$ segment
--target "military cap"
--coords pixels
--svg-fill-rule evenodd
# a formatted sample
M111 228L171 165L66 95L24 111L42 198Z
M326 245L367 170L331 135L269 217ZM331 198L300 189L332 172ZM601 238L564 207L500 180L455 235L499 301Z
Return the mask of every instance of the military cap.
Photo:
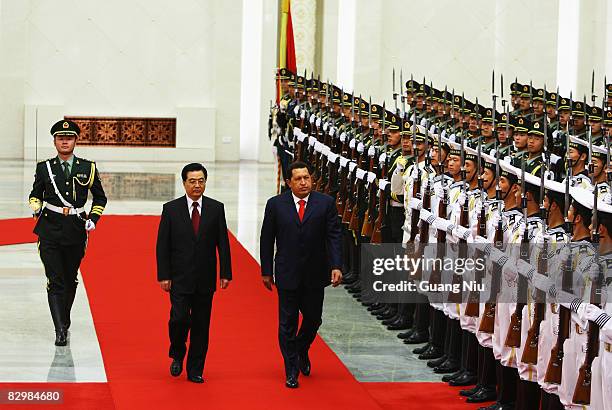
M430 138L430 144L432 144L437 147L438 145L438 139L440 139L440 146L442 150L447 152L447 154L449 153L450 149L450 144L449 146L450 141L446 138L445 137L441 137L437 134L433 134Z
M430 94L430 87L426 84L420 84L415 94L417 96L425 96Z
M474 109L474 103L473 103L466 99L464 99L464 104L463 102L464 107L463 110L463 114L467 114L471 113Z
M514 129L514 124L511 115L510 122L509 124L508 121L508 114L504 113L498 113L500 112L496 113L496 127L499 128L506 128L507 124L509 129Z
M470 116L480 118L482 118L485 113L486 110L485 107L480 104L476 105L475 103L472 112L471 110Z
M511 90L510 95L520 95L523 85L517 82L513 82L511 85Z
M496 158L483 152L482 151L481 156L483 160L483 167L492 171L495 176L496 172Z
M386 129L394 131L398 131L400 128L400 119L397 115L387 110L384 113L385 127Z
M286 68L281 68L277 70L277 79L286 80L290 80L295 78L295 73L292 72Z
M419 87L419 83L412 79L410 80L408 80L405 85L406 85L407 92L413 92L417 91Z
M415 141L418 142L425 142L427 138L430 145L433 141L431 135L429 135L425 127L424 127L420 125L416 125L415 129L416 135L414 135Z
M318 90L320 82L315 78L311 78L311 79L307 81L307 87L306 89L307 91Z
M594 196L592 192L588 190L581 188L575 187L571 187L569 192L573 199L581 206L589 210L593 210L594 206ZM597 203L597 211L598 215L601 214L606 217L612 216L612 206L604 201L600 196Z
M474 163L478 165L478 153L475 149L471 148L467 145L465 145L464 148L464 160L470 160L474 162Z
M367 116L369 113L370 106L369 103L362 99L361 98L359 105L358 105L360 113L363 116Z
M460 109L461 109L463 100L463 97L459 95L455 95L454 98L453 103L453 107L455 110Z
M559 111L566 110L571 110L569 98L561 97L559 99L559 105L558 109Z
M449 141L448 144L450 149L448 155L459 156L461 155L461 145L458 143L453 141Z
M540 120L536 121L532 121L530 125L528 130L528 134L540 136L544 137L544 120Z
M412 133L413 122L408 119L404 119L403 124L403 128L401 131L401 135L404 136L410 136Z
M493 109L491 108L485 108L483 113L482 111L482 120L483 122L492 123L493 121L494 116Z
M592 106L594 107L587 106L587 113L590 120L597 121L601 121L602 119L602 110L601 108L597 106Z
M306 81L304 77L298 75L297 78L297 87L299 88L303 88L305 87L305 83Z
M608 110L605 112L604 119L604 124L608 125L612 125L612 110Z
M328 84L323 82L321 82L321 84L319 94L322 95L327 95Z
M361 103L362 101L360 97L355 96L353 97L354 105L353 110L356 112L360 112L361 108Z
M451 93L447 91L442 91L440 94L440 102L442 102L446 104L450 104L452 102L453 98L452 93Z
M342 105L346 107L348 106L349 107L352 105L353 97L351 94L345 92L342 98L343 98L343 102Z
M530 85L526 85L526 84L522 86L520 96L522 98L530 98L532 95L532 88Z
M587 141L584 140L575 136L570 136L570 142L569 144L570 148L573 148L577 150L581 153L588 153L589 151L589 147Z
M339 88L335 86L333 87L332 98L332 102L336 103L340 103L341 101L342 94L342 90Z
M439 90L435 88L432 88L431 91L430 95L428 95L428 98L432 99L432 100L437 102L440 100L442 92Z
M545 102L546 98L546 95L544 90L542 89L535 89L533 95L533 100L536 101L534 100Z
M382 106L381 106L377 104L372 104L371 107L372 119L379 119L381 115L383 112Z
M80 129L78 125L72 121L63 119L57 122L51 128L50 132L53 137L60 136L72 136L77 137L80 133Z
M608 96L612 95L612 83L610 84L606 84L606 93Z
M581 117L585 116L586 107L583 102L579 101L573 101L572 104L572 115L575 116Z
M592 156L593 158L597 158L603 161L607 161L607 152L606 147L601 146L593 144L592 148L593 148L592 152Z
M545 195L550 196L548 197L553 197L558 200L564 200L563 195L564 197L565 191L565 184L555 180L551 179L545 179L544 183L545 191Z
M555 92L547 92L546 99L546 104L556 106L557 100L559 97L557 93Z
M521 133L526 133L528 132L531 125L529 120L528 119L523 117L519 117L516 121L515 127L515 131Z

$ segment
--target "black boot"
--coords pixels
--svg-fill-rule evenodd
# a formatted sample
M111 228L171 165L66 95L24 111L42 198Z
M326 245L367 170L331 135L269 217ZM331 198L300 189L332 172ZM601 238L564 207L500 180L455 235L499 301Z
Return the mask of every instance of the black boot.
M75 299L76 293L76 283L75 287L65 293L65 300L64 323L64 328L66 331L70 328L71 322L71 309L73 305Z
M56 346L66 346L67 342L66 331L63 316L65 311L63 297L62 295L48 294L48 300L50 311L54 325L55 329L56 336L55 343Z

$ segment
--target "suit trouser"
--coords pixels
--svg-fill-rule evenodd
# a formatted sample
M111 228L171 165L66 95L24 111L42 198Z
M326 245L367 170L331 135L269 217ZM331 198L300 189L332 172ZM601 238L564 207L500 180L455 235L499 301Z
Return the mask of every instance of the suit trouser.
M324 295L324 288L311 288L301 287L294 290L278 289L279 301L279 324L278 335L280 348L284 361L286 376L298 375L298 356L306 354L315 338L322 321L322 311ZM300 311L302 315L302 322L298 332L298 320Z
M188 333L190 337L186 368L189 376L202 376L209 342L209 330L212 302L214 292L186 294L170 291L170 294L171 308L170 312L169 329L170 342L169 357L182 362L186 352L186 344Z
M75 296L78 283L77 275L80 264L85 253L85 243L81 243L65 245L54 241L49 241L41 238L38 243L39 255L44 266L47 283L48 300L54 325L56 330L63 326L68 326L70 323L70 312Z

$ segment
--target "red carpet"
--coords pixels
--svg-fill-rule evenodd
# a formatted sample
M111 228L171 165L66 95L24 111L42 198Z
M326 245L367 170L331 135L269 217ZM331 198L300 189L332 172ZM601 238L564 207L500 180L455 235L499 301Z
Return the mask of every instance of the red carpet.
M169 374L167 323L170 305L167 294L160 290L155 277L155 245L158 216L106 216L96 231L91 235L82 270L108 378L108 384L62 384L65 394L64 406L72 404L76 408L107 408L128 409L147 408L272 409L281 408L302 409L341 409L346 408L369 409L425 408L430 409L470 409L459 397L456 390L441 383L359 383L323 341L318 337L311 350L313 376L300 378L300 389L292 390L284 388L284 372L277 340L277 307L276 293L267 292L261 284L258 264L232 235L231 240L234 278L228 290L218 290L214 298L210 345L204 376L206 381L202 386L186 382L185 375L173 379ZM36 240L30 233L33 223L31 219L0 221L0 244L31 242ZM28 384L34 387L47 384Z

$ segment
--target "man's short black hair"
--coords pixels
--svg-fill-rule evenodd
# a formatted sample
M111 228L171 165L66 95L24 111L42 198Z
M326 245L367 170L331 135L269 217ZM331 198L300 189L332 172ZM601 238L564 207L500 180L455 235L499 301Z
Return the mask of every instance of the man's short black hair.
M294 169L304 169L304 168L308 170L309 174L313 174L312 173L310 166L306 163L301 161L294 161L288 166L287 171L287 175L288 179L292 179L292 173Z
M183 182L185 182L187 178L187 174L190 172L197 171L202 171L204 175L205 181L207 178L207 171L205 167L202 164L198 163L192 163L185 165L184 168L183 167L181 174Z

